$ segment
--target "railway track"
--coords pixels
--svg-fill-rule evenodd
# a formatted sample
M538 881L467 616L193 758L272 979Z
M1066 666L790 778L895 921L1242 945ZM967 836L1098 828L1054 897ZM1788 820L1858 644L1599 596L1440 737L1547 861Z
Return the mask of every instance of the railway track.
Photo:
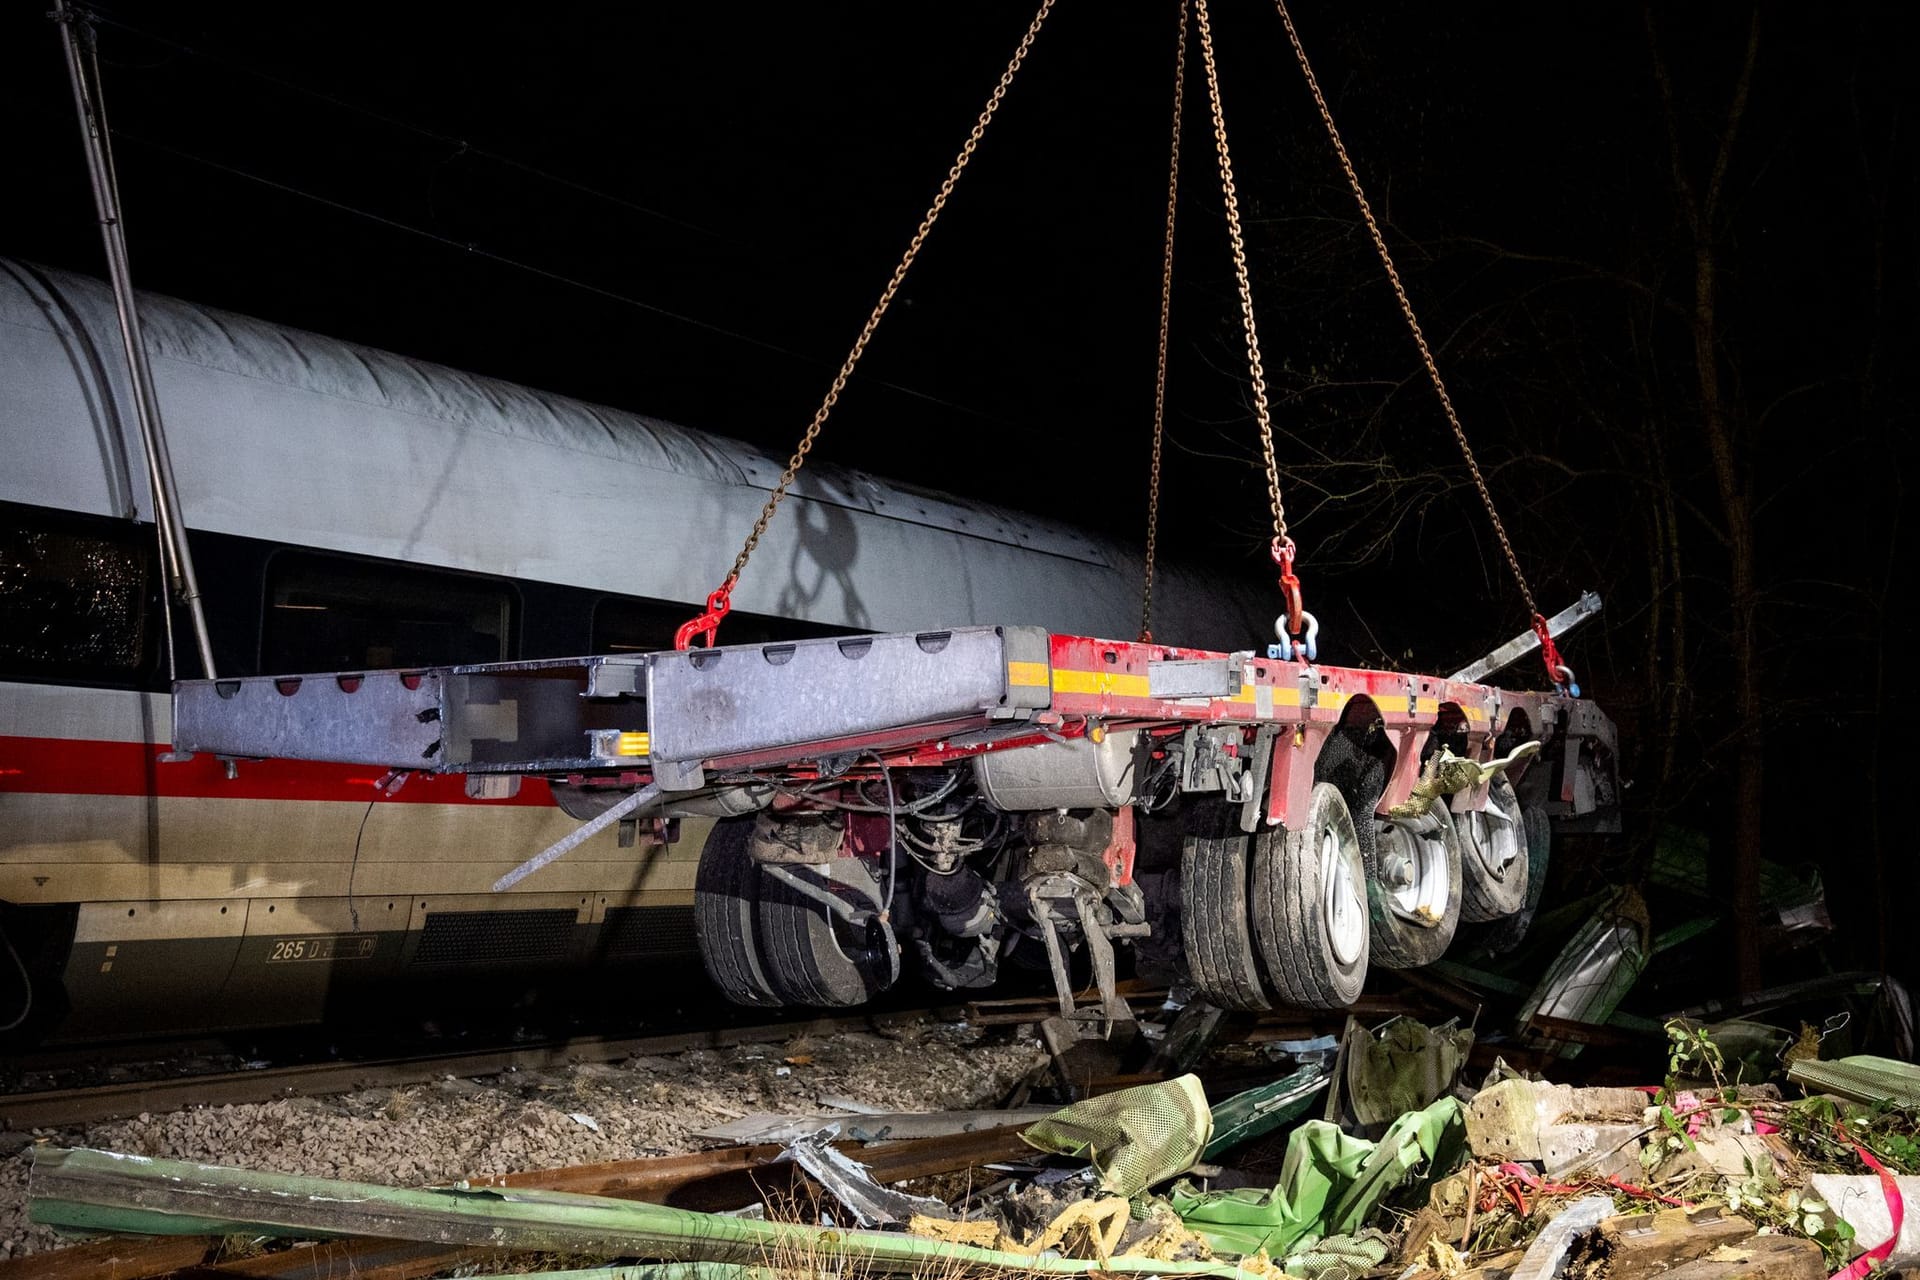
M428 1048L387 1056L338 1057L235 1070L202 1071L0 1094L0 1132L57 1129L191 1107L262 1102L297 1096L323 1096L370 1088L419 1084L449 1076L471 1078L705 1049L717 1049L941 1019L961 1020L982 1028L1040 1022L1054 1010L1050 996L1015 996L951 1005L873 1010L837 1017L793 1018L757 1024L696 1027L646 1035L573 1034L449 1051ZM1344 1017L1282 1009L1248 1020L1227 1034L1226 1039L1254 1044L1275 1039L1302 1039L1339 1030ZM1370 1020L1418 1010L1405 994L1363 996L1351 1012ZM1122 995L1142 1014L1163 1002L1167 991L1131 979L1121 984ZM205 1051L206 1042L184 1041L174 1049ZM150 1067L170 1060L165 1052L148 1057ZM54 1058L68 1058L85 1050L58 1050Z
M366 1088L417 1084L447 1076L475 1077L709 1048L722 1048L906 1023L936 1016L942 1011L924 1008L638 1036L570 1036L518 1045L351 1060L333 1060L0 1095L0 1130L57 1129L188 1107L263 1102L285 1097L336 1094Z

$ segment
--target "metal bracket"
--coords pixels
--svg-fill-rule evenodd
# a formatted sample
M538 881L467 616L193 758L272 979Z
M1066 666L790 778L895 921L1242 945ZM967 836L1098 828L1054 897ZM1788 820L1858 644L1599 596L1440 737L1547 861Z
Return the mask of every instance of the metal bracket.
M1214 699L1239 696L1245 682L1245 670L1251 651L1232 653L1223 658L1167 660L1150 662L1148 666L1149 696L1156 699L1175 700L1194 698Z
M647 693L653 755L670 760L709 761L813 743L827 744L924 723L983 721L1013 701L1007 657L1009 628L975 627L936 631L866 635L762 645L711 648L649 655Z
M1263 816L1264 788L1268 785L1275 739L1283 730L1283 726L1267 725L1257 729L1250 770L1246 774L1248 785L1241 806L1239 825L1243 832L1252 833L1258 830Z
M1238 726L1195 725L1187 729L1182 738L1183 758L1181 789L1187 792L1222 792L1229 803L1244 802L1247 789L1244 772L1244 761L1237 756L1243 734ZM1230 755L1225 748L1231 744L1236 752Z

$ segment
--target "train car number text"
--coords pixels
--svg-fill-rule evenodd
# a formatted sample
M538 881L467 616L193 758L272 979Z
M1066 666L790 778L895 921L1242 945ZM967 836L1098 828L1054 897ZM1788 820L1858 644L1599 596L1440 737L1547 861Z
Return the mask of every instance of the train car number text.
M273 941L266 959L267 963L346 960L371 958L376 948L377 939L369 935L332 935L306 938L277 939Z

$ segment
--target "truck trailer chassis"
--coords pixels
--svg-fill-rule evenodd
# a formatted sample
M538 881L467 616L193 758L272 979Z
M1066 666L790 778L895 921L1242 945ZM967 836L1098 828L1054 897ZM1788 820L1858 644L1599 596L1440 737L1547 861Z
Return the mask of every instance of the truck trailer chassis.
M1226 1008L1342 1007L1358 996L1370 962L1404 969L1439 959L1459 922L1530 916L1551 831L1618 829L1614 726L1594 705L1563 693L1513 692L1477 682L1066 635L1012 625L428 669L179 682L173 695L176 753L319 760L384 767L395 789L413 772L464 773L472 795L511 795L524 775L544 777L581 828L498 883L504 889L609 825L631 840L645 821L666 837L679 816L720 817L698 867L695 922L706 969L729 998L744 1004L854 1005L892 985L909 962L942 987L986 986L1008 955L1050 968L1065 1016L1074 1015L1071 953L1084 950L1103 998L1095 1018L1116 1017L1113 943L1150 939L1154 921L1178 921L1184 965L1201 996ZM1437 760L1485 761L1530 741L1543 744L1537 757L1464 786L1421 814L1405 803ZM1134 873L1142 847L1178 842L1179 892L1151 902Z

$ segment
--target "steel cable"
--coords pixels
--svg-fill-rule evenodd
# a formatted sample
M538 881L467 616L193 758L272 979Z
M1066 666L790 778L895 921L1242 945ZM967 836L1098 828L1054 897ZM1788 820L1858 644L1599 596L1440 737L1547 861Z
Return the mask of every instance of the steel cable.
M1272 549L1276 562L1290 542L1272 436L1270 408L1256 323L1240 215L1220 91L1207 0L1194 0L1217 155L1253 395L1253 405L1259 434L1273 524Z
M1055 2L1044 0L1003 72L852 347L776 484L715 597L722 603L727 599L811 450L873 336L977 148L983 134L996 113Z
M1275 0L1280 18L1343 171L1428 374L1530 615L1537 619L1542 616L1474 454L1358 176L1315 75L1284 0ZM1204 0L1200 0L1204 33Z
M1177 42L1161 296L1160 305L1147 528L1144 558L1141 641L1150 644L1153 592L1161 480L1175 235L1189 17L1188 0L1182 0L1179 9L1179 37Z

